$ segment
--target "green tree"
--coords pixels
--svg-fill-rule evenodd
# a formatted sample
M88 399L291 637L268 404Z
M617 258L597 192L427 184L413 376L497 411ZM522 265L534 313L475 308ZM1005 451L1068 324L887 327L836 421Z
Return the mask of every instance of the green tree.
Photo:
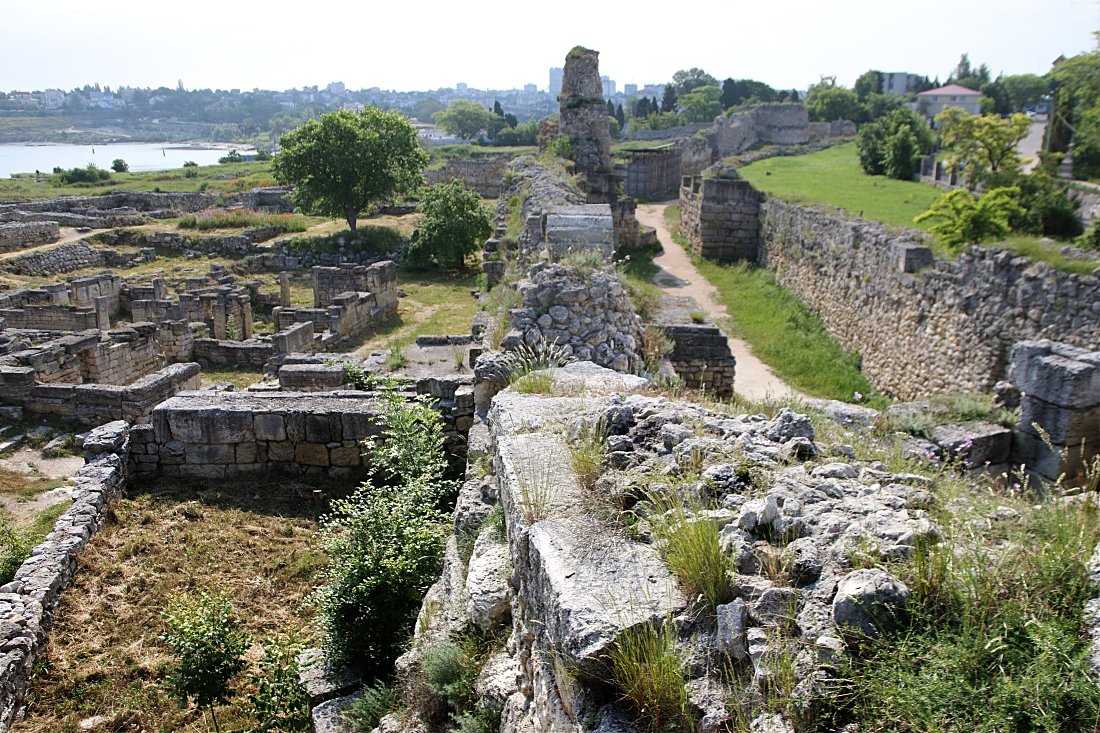
M856 80L853 88L860 102L864 102L870 94L882 94L882 73L876 70L868 70L859 76Z
M687 122L710 122L722 112L720 99L722 90L716 85L698 86L679 97L679 105Z
M670 84L665 84L660 110L662 112L672 112L676 111L678 99L675 88Z
M396 112L386 112L374 107L369 107L358 113L344 110L329 113L309 122L279 139L282 151L274 160L272 169L279 182L296 185L294 200L305 212L343 217L354 234L359 214L373 203L414 187L422 181L422 171L429 158L419 143L415 131L406 118Z
M422 215L410 243L408 255L413 263L422 266L433 263L444 270L463 269L466 257L479 249L492 231L490 215L482 205L479 195L465 188L460 181L454 180L448 183L435 185L425 189L421 197L420 210Z
M979 198L964 189L956 189L944 195L926 211L914 218L914 222L919 223L931 219L939 219L931 228L951 250L956 251L970 243L978 243L987 239L1004 237L1011 231L1010 218L1024 214L1018 203L1019 189L1014 187L1003 187L990 190Z
M863 125L857 134L856 143L861 168L867 173L873 175L883 174L902 180L912 179L919 169L920 158L931 150L933 141L931 132L921 116L906 108L898 108L886 116Z
M673 74L672 84L675 88L675 92L678 97L699 87L704 86L719 86L719 82L712 76L701 69L694 67L688 70L679 70Z
M111 169L115 172L119 173L128 172L129 168L128 163L124 159L118 158L114 159L111 165Z
M489 110L476 103L465 100L455 100L445 110L438 112L434 115L436 123L439 127L464 140L475 140L483 130L491 131L499 118Z
M293 636L281 636L265 642L263 659L258 663L258 672L249 674L254 691L250 696L253 716L257 719L257 727L253 733L308 731L312 727L308 693L299 679L299 666L296 658L302 646Z
M948 107L935 117L942 146L948 150L947 162L949 169L957 173L965 173L972 189L986 175L1020 170L1022 161L1015 147L1029 130L1030 120L1025 114L1015 114L1005 119L995 115L970 115L958 107Z
M999 81L1006 91L1011 102L1012 111L1021 111L1026 107L1038 104L1044 95L1049 91L1050 85L1048 79L1032 74L1004 75Z
M248 637L240 628L240 622L234 617L231 603L228 599L203 593L194 598L182 597L172 602L161 616L166 628L161 637L171 648L177 662L168 681L182 706L192 698L199 707L205 707L209 710L215 729L219 730L214 705L229 699L234 694L230 681L247 666L243 656L249 645Z
M805 100L805 105L811 120L822 121L849 120L859 122L862 118L862 108L856 93L843 87L818 85L810 88L807 93Z
M616 105L615 116L619 124L620 130L625 129L626 123L626 116L623 107L621 103Z

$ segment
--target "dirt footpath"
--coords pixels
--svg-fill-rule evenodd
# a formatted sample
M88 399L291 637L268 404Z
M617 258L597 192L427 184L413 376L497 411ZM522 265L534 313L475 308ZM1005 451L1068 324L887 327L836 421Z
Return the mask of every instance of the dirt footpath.
M674 242L664 220L664 212L667 204L640 204L635 213L641 224L654 227L664 252L653 260L660 269L653 281L667 294L692 297L711 318L729 332L729 314L720 302L718 292L697 270L682 247ZM807 398L777 377L770 368L754 356L748 344L740 339L728 337L730 348L736 360L735 391L739 396L752 400L761 400L768 397L783 398L794 397Z

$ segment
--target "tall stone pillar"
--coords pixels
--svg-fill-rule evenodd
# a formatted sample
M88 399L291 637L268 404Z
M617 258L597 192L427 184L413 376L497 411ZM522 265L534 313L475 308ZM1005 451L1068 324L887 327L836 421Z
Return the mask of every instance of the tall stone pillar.
M156 278L152 280L153 296L154 300L168 300L168 292L167 285L164 279L160 278Z
M289 273L284 271L279 273L280 299L280 306L286 308L291 307L291 294Z
M110 330L109 309L109 298L106 296L96 296L94 302L97 328L103 331Z
M224 302L214 302L212 309L213 331L213 338L224 341L227 337L227 311Z
M249 296L243 296L239 298L241 314L241 339L246 340L251 338L253 333L253 315Z

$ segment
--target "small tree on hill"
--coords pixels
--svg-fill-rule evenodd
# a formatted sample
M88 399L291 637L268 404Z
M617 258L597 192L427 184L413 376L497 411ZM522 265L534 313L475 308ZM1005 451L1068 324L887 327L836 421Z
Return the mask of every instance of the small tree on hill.
M476 140L483 129L492 134L496 125L503 123L503 115L499 116L478 104L465 100L456 100L445 109L435 114L434 119L440 128L464 140Z
M171 647L177 663L168 681L182 706L192 698L199 707L206 707L209 711L216 730L220 731L215 714L215 704L229 699L234 692L230 684L231 679L245 668L244 653L249 645L248 637L240 628L240 622L234 618L230 601L223 597L213 597L204 593L195 598L182 598L172 602L161 615L166 628L161 638Z
M426 189L421 198L420 208L422 215L409 246L408 255L413 263L423 266L433 262L442 269L461 269L467 256L478 250L492 231L490 215L482 205L478 194L465 188L460 181L454 180L449 183L432 186Z
M1014 187L994 188L978 198L966 190L956 189L944 195L927 210L913 219L917 223L930 219L940 220L931 227L931 231L939 236L950 249L957 250L970 243L978 243L987 239L1004 237L1011 231L1010 218L1025 214L1017 202L1021 191Z
M935 117L943 147L949 151L947 158L948 167L956 173L966 173L969 185L972 189L988 174L1019 172L1022 162L1016 147L1030 129L1030 119L1024 114L1015 114L1007 118L991 115L974 116L957 107L948 107Z
M279 141L283 151L273 160L272 169L279 182L296 185L294 200L306 212L343 217L354 234L359 213L374 203L415 187L422 182L422 171L428 159L411 124L399 113L369 107L358 113L344 110L328 113L283 136Z

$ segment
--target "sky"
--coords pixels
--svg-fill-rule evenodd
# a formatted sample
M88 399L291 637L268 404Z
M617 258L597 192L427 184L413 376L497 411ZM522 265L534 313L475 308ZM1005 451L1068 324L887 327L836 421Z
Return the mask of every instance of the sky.
M190 0L181 4L156 0L0 0L0 90L69 89L87 84L146 87L174 86L181 80L186 88L285 89L343 81L348 89L432 90L462 83L479 89L547 88L549 67L562 66L568 50L578 44L600 51L600 71L621 85L665 82L679 69L699 67L717 78L754 78L780 89L804 89L825 74L848 86L866 69L907 72L945 79L965 51L973 64L987 63L994 74L1045 73L1058 55L1070 56L1096 48L1092 32L1100 29L1100 0L806 0L669 2L585 0L443 2L436 0L389 2L314 0Z

